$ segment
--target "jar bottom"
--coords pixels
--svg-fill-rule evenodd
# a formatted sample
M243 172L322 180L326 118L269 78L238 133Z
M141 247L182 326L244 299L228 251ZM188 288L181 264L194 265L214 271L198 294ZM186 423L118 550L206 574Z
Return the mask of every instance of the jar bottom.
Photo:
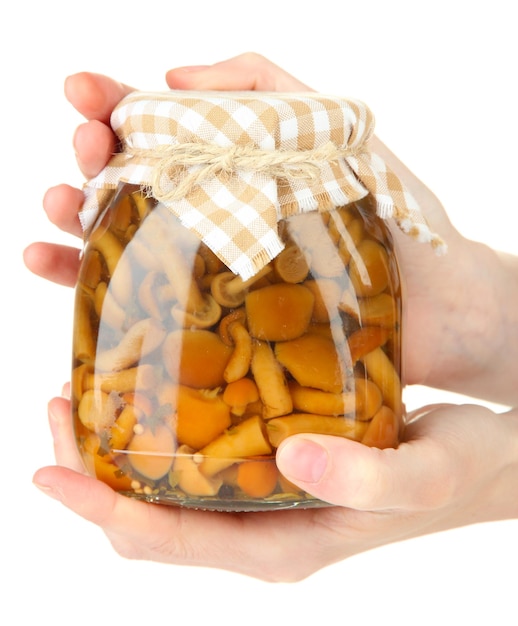
M134 492L120 492L121 494L131 498L150 503L203 511L236 513L257 512L263 512L275 510L308 509L333 507L333 505L308 495L303 498L279 494L265 498L260 498L237 501L231 497L227 498L206 496L200 497L186 496L175 494L138 494Z

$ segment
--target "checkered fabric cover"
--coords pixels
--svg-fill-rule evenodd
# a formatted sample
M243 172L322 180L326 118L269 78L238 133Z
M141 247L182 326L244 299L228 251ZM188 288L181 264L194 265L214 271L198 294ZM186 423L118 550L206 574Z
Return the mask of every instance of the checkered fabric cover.
M363 102L313 93L215 92L170 91L157 93L133 92L120 102L113 112L110 124L120 140L121 152L114 155L102 172L84 185L85 199L80 218L86 234L99 213L107 206L121 183L139 184L166 205L186 228L196 233L232 271L246 279L253 275L279 253L284 247L277 234L277 221L293 214L316 210L325 211L360 199L369 193L375 198L378 215L385 219L394 218L401 229L419 240L430 242L437 251L443 251L445 246L440 238L430 231L416 202L379 156L369 151L368 142L374 127L373 115ZM176 198L174 193L186 176L197 173L204 164L204 146L215 149L222 155L223 163L187 189L185 195ZM232 163L232 148L252 149L253 154L279 157L281 169L246 167L237 162ZM300 153L303 162L311 162L312 175L301 174L296 165L287 164L282 170L282 161L289 156L296 161ZM195 162L181 159L182 147L199 146L201 154ZM338 155L329 160L318 159L318 149L329 146L336 149Z

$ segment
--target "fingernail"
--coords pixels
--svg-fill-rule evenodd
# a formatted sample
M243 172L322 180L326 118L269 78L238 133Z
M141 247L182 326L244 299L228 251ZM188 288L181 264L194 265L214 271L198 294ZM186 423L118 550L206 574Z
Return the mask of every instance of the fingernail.
M329 459L327 450L313 441L305 439L297 438L286 442L279 450L277 457L277 463L280 470L284 474L289 478L308 483L317 483L323 476L327 468Z

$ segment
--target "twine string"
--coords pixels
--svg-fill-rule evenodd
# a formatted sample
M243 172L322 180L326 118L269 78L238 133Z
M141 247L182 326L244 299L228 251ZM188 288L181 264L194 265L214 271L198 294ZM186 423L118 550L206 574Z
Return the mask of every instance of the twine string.
M152 195L158 200L164 202L177 201L187 196L196 186L221 174L233 175L238 171L263 173L278 179L303 179L311 181L318 179L323 164L335 162L340 158L357 157L364 151L364 146L340 147L329 141L313 149L307 150L264 150L251 145L240 145L222 146L210 143L190 142L157 147L152 149L127 149L126 155L156 160L151 182Z

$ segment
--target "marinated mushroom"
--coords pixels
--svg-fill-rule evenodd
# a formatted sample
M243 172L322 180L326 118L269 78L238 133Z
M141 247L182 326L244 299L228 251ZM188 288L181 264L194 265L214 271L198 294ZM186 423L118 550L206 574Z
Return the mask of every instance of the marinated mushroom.
M310 290L299 284L277 283L249 292L245 299L245 305L247 316L247 323L250 334L257 339L267 341L286 341L303 335L307 330L311 320L314 302L314 297Z
M305 280L309 272L309 266L303 251L297 246L292 244L285 247L277 256L273 262L275 272L282 281L289 283L300 283Z
M211 293L213 297L221 306L229 308L239 307L244 301L249 288L255 283L272 271L271 265L267 265L246 281L231 272L221 272L215 275L211 282Z
M223 342L227 345L233 346L234 342L230 334L229 329L234 322L238 322L246 326L246 312L244 307L240 307L233 310L223 317L222 318L218 326L218 333Z
M234 322L229 327L229 333L232 339L234 345L234 349L225 369L224 374L225 381L228 383L238 380L246 376L250 368L252 356L252 340L245 326L239 322Z
M361 360L365 368L370 379L374 381L379 387L382 393L384 399L384 403L395 412L398 416L402 414L403 410L401 396L402 398L401 382L395 367L391 360L380 346L362 357Z
M107 428L110 428L115 422L120 407L120 403L114 395L108 393L91 390L87 390L82 396L78 406L78 416L82 424L89 430L93 432L100 432Z
M399 436L399 429L400 427L399 420L393 410L386 406L382 406L374 416L369 425L362 439L362 443L371 447L381 448L380 449L397 447Z
M251 365L251 370L255 381L259 390L259 394L263 405L263 418L266 419L290 413L293 407L292 400L282 368L277 360L271 347L267 342L255 341L253 345L253 351Z
M222 396L211 391L195 389L180 385L178 389L175 424L176 435L179 443L187 445L195 449L200 449L222 433L227 428L231 425L230 408L223 400Z
M371 239L364 239L358 244L357 249L358 254L351 259L349 275L357 295L361 297L372 296L376 295L382 292L387 288L390 279L389 264L389 259L386 249L379 243Z
M258 416L252 416L227 430L202 449L194 456L195 460L200 462L200 471L206 476L212 476L229 467L239 460L244 460L248 458L263 455L268 455L272 453L272 448L266 435L265 422Z
M143 310L151 317L161 320L165 318L165 311L158 297L158 285L162 283L161 276L163 275L156 271L152 271L147 273L142 280L138 288L138 301Z
M323 335L308 333L291 341L277 342L275 346L275 354L277 359L288 371L295 380L302 386L313 387L325 391L336 393L342 392L347 376L344 366L340 359L334 342L330 339Z
M114 297L106 282L102 281L97 284L94 296L94 308L97 315L102 318L104 323L116 330L121 331L124 327L126 320L126 311L117 301Z
M292 435L303 433L308 433L321 434L345 437L353 440L360 441L367 431L367 426L368 422L361 422L352 418L336 417L318 414L297 413L272 419L266 424L269 439L272 446L277 447L281 444L283 440Z
M206 329L212 327L220 320L221 314L221 308L214 298L206 293L199 301L189 297L190 304L187 309L180 305L173 306L171 310L171 316L177 323L185 328L191 328ZM193 290L195 289L193 284Z
M173 462L176 449L176 441L171 429L164 425L160 424L153 429L146 427L142 429L142 431L135 434L126 449L129 461L133 468L140 474L145 477L153 480L157 480L167 474L171 468Z
M232 415L240 416L245 413L247 406L258 401L259 399L259 392L256 384L251 378L241 378L241 379L228 383L223 392L223 400L230 408Z
M132 326L122 338L119 344L113 348L99 352L96 357L96 367L102 371L115 371L125 369L136 363L143 357L154 351L162 342L166 334L164 327L156 320L152 318L147 318L138 321Z
M174 331L168 334L163 344L163 358L165 369L173 381L194 388L214 389L225 384L224 372L233 351L232 347L226 345L217 334L208 330L199 329L189 330L183 329Z
M93 364L96 351L96 343L94 339L91 321L94 307L92 300L84 290L79 288L76 293L75 303L76 313L76 320L74 328L74 357L84 363Z
M348 344L351 357L351 361L353 365L361 358L375 349L384 345L388 340L390 336L390 331L384 328L377 326L365 326L353 332L348 338Z
M193 456L194 450L186 445L181 445L177 449L173 466L173 471L179 487L187 494L193 496L213 496L217 494L223 482L220 477L208 477L200 472L199 464L194 461Z
M134 367L118 371L101 373L89 373L85 374L84 383L86 388L91 389L99 389L108 393L113 391L119 393L124 393L139 390L146 390L153 389L159 383L159 377L155 367L147 362Z
M369 420L382 405L382 396L380 390L373 382L356 377L351 385L352 390L339 393L333 393L309 387L302 386L292 380L288 385L293 402L294 409L300 412L337 416L349 414L353 417L362 421Z

